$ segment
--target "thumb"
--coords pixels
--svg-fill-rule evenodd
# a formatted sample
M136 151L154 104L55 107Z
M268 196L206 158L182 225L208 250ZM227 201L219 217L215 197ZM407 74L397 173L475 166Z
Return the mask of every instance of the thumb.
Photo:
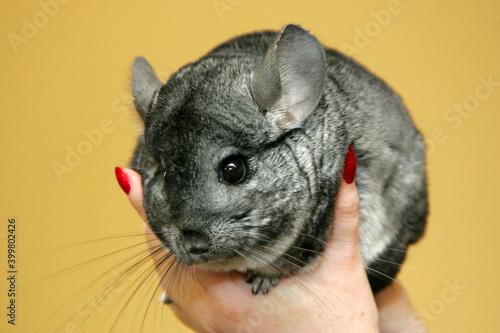
M348 150L344 164L344 170L342 179L334 209L333 233L331 239L336 241L332 244L331 241L327 248L334 248L336 251L341 250L347 251L355 255L359 253L358 240L359 232L359 198L355 184L356 166L356 156L352 143L348 148Z
M364 267L360 263L362 262L359 247L358 231L359 229L359 200L355 185L342 182L334 209L333 226L333 231L324 253L322 267L335 267L339 265L347 267Z
M325 255L333 260L340 259L347 262L356 263L361 262L359 247L359 198L354 180L356 172L356 156L352 145L350 145L347 154L344 166L344 171L337 198L335 203L333 215L333 231L329 242L325 250Z
M358 239L359 232L359 200L355 184L348 184L344 181L342 181L337 199L335 204L333 218L333 229L332 234L326 245L324 253L321 257L321 263L320 270L324 269L324 272L327 276L331 274L333 267L339 275L339 270L342 266L345 272L350 273L354 270L360 269L365 274L363 268Z
M348 184L344 181L342 181L334 210L333 234L332 236L335 240L356 245L357 247L359 231L359 198L356 187L354 183Z
M142 178L140 174L135 171L127 168L115 167L115 174L118 182L123 191L126 193L130 202L142 218L146 222L146 215L143 204L143 195Z

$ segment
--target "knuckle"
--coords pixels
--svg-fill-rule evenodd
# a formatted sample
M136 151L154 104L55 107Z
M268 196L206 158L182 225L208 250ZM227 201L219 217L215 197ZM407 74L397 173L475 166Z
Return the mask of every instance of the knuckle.
M342 219L357 219L359 216L359 197L354 193L349 194L351 195L340 197L336 204L336 208L335 211L336 215L342 217Z

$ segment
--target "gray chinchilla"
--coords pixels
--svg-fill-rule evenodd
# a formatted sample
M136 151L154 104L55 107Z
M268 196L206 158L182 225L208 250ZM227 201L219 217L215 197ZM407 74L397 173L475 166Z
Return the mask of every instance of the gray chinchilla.
M279 279L312 264L323 250L331 233L333 205L337 194L349 145L353 145L359 163L355 180L360 195L360 248L372 289L375 293L388 285L398 272L408 247L422 236L427 218L427 195L423 140L399 97L382 81L349 58L321 45L315 37L298 25L288 25L279 33L269 31L250 34L235 38L219 46L198 61L185 65L163 85L146 60L140 57L134 61L132 84L136 108L145 125L144 135L140 138L130 166L143 176L146 213L152 229L179 262L208 270L223 271L236 270L247 273L254 293L266 293Z

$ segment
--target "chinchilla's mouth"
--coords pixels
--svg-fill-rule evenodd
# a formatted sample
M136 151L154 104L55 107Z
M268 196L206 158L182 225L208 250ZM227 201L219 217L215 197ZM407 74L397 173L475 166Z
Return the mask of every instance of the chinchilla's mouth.
M232 265L237 262L240 266L244 258L236 254L229 254L219 255L211 253L205 255L197 256L193 256L189 254L187 255L190 259L193 265L206 266L212 266L216 267L226 265Z
M249 267L247 259L235 253L229 254L219 255L211 253L206 255L199 255L199 256L188 254L178 254L173 251L173 252L177 259L184 264L197 267L204 270L220 272L237 271L243 271L248 269Z
M176 259L182 263L186 265L201 265L210 262L208 256L204 255L195 256L191 255L181 256L176 255Z
M239 257L235 257L231 259L217 259L206 262L206 263L199 264L195 265L200 268L205 270L218 272L241 271L246 271L248 268L247 262L243 258Z

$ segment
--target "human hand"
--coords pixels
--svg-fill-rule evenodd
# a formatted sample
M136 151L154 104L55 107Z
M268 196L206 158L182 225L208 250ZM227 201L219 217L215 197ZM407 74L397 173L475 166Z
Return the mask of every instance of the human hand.
M256 295L252 294L243 274L235 272L225 273L208 272L192 267L180 270L169 268L175 266L173 257L168 258L163 246L145 223L146 237L164 289L174 302L170 306L179 319L196 331L207 332L274 332L309 331L330 332L334 331L365 332L423 332L421 327L409 328L409 321L414 312L404 290L396 284L381 292L374 299L361 259L358 243L358 212L359 200L354 183L348 184L343 180L335 207L333 233L331 239L313 272L303 272L281 279L279 285L266 295ZM145 222L146 216L143 206L141 176L129 168L116 173L126 180L124 189L130 201Z

